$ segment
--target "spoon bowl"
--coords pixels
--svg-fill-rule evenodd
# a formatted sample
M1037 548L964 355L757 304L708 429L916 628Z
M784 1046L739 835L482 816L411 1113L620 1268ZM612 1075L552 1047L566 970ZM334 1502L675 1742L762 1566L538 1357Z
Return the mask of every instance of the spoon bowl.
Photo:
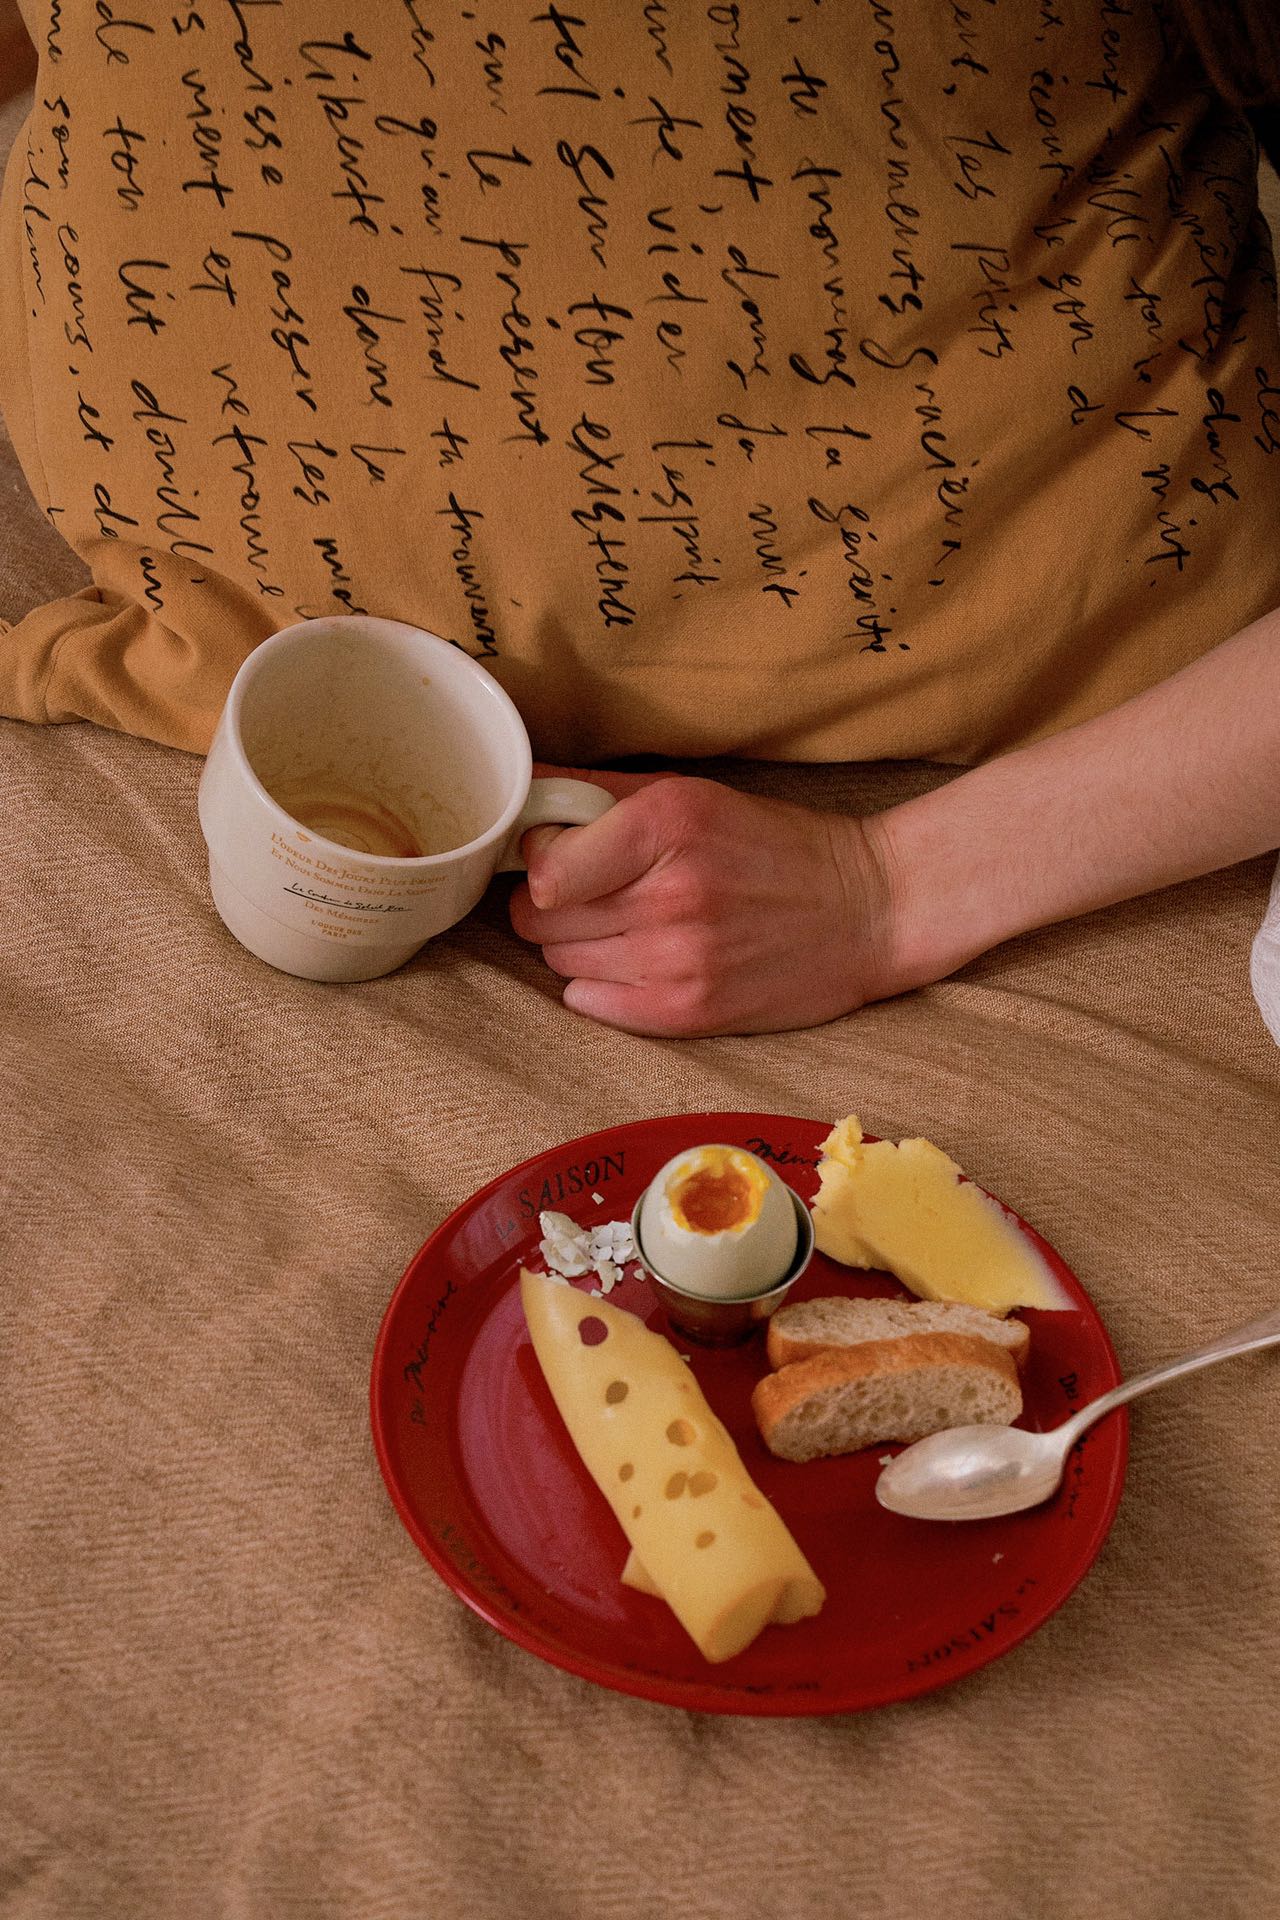
M1060 1438L1061 1428L1043 1434L1014 1427L971 1425L932 1434L910 1446L884 1468L875 1489L881 1506L917 1518L952 1520L990 1518L1035 1506L1051 1496L1061 1481L1067 1450Z
M1199 1367L1280 1343L1280 1310L1276 1310L1172 1361L1140 1374L1099 1397L1056 1428L1041 1433L1008 1426L972 1425L936 1432L906 1448L883 1469L875 1486L880 1505L910 1517L932 1520L956 1520L990 1518L1023 1510L1047 1500L1059 1486L1069 1452L1091 1425L1122 1404Z

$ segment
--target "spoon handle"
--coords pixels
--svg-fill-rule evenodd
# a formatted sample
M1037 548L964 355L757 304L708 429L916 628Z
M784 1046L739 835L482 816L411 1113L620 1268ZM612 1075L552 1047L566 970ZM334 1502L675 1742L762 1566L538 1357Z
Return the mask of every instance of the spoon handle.
M1058 1429L1065 1444L1070 1445L1096 1421L1115 1408L1165 1383L1215 1362L1280 1343L1280 1308L1251 1321L1176 1359L1134 1376L1088 1404Z

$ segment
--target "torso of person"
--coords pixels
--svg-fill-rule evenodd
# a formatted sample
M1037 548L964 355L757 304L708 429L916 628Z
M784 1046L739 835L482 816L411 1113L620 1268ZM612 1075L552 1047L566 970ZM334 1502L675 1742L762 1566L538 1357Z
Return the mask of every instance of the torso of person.
M966 763L1086 718L1165 676L1280 601L1280 364L1273 265L1248 124L1212 96L1159 1L978 0L925 6L856 0L570 0L570 4L150 4L75 9L27 3L41 74L6 186L5 407L34 492L109 597L136 604L188 647L233 665L265 633L302 617L367 612L430 627L481 660L516 698L542 757L580 763L631 753L824 760L914 757Z

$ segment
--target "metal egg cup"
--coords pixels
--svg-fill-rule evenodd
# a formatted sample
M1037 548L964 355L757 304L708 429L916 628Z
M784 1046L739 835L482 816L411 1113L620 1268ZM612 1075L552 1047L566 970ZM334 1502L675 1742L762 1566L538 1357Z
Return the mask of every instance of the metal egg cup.
M782 1278L767 1290L746 1296L716 1297L691 1292L664 1278L651 1264L644 1251L640 1229L640 1214L645 1194L641 1193L630 1220L635 1251L674 1330L693 1342L708 1347L730 1347L747 1341L782 1303L790 1289L808 1266L815 1244L812 1214L802 1199L788 1187L797 1226L797 1243L793 1258Z

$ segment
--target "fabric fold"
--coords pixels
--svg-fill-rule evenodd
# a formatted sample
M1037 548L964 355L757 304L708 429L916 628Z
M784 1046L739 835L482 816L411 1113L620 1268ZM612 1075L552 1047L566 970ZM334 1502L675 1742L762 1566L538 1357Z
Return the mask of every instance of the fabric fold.
M4 631L0 652L0 710L14 718L38 724L83 720L192 752L205 753L235 671L247 653L242 597L209 577L200 587L205 595L197 635L165 621L134 600L96 585L39 606ZM235 599L234 611L218 601Z

